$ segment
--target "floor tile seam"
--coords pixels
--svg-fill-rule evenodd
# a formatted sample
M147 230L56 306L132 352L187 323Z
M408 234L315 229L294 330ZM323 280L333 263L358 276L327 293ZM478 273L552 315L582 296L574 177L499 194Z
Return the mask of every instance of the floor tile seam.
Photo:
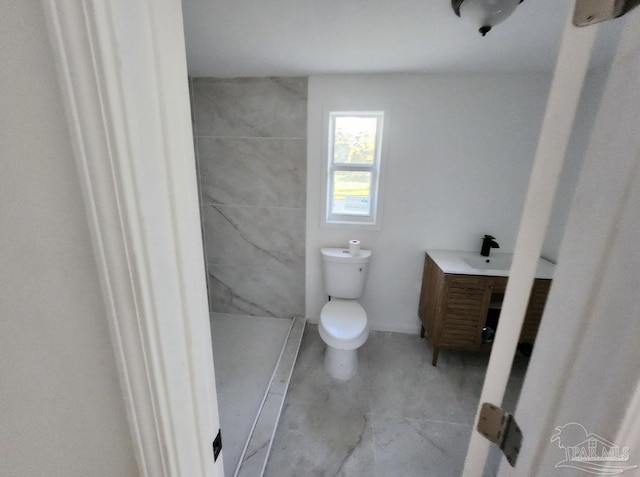
M273 380L276 374L289 336L295 322L295 319L291 319L291 324L281 348L280 352L270 379L260 404L258 411L254 420L237 464L233 476L237 477L244 459L252 437L263 411L264 405L269 395Z
M203 199L201 206L202 208L207 207L234 208L241 208L264 209L291 210L298 211L306 211L307 207L305 206L307 205L298 207L294 206L261 205L247 204L232 204L216 202L207 201ZM202 195L206 195L204 191Z
M289 271L293 274L297 274L304 271L304 265L302 264L298 266L284 265L280 264L279 266L267 265L269 266L259 266L244 264L239 264L223 262L212 262L210 261L207 265L210 267L231 267L241 269L269 270L282 271ZM292 319L293 316L285 317L271 316L266 316L273 318L279 318ZM209 270L209 275L215 277ZM294 315L294 316L298 316L302 313L298 313Z
M295 400L287 399L287 404L292 406L304 408L321 412L321 411L335 413L343 414L347 414L358 413L364 416L370 415L370 410L365 408L357 409L352 408L350 409L344 406L339 406L333 405L329 406L316 403L309 403L299 400Z
M377 451L376 434L375 427L373 424L371 411L368 415L369 419L369 424L371 431L372 436L372 440L371 444L373 456L373 462L374 476L378 476L378 460Z
M351 415L357 414L362 416L368 419L370 415L369 411L365 409L349 409L344 407L334 406L324 406L320 404L314 403L310 403L298 401L293 401L287 398L286 405L303 409L315 411L319 413L328 412L336 414Z
M194 134L193 137L198 138L204 138L227 139L295 139L299 141L305 141L308 139L306 137L298 136L245 136L233 134Z
M286 140L305 141L309 140L305 137L295 136L252 136L230 135L217 135L197 134L193 134L196 139L222 139L245 140L255 140L253 139L262 140Z
M235 314L220 312L210 311L210 320L213 315L218 315L231 317L243 319L262 319L285 320L291 320L294 318L288 317L279 317L273 316L257 315L239 314Z
M373 396L374 396L372 384L371 373L371 368L369 364L369 360L367 355L367 364L364 378L365 380L365 388L367 391L367 403L368 413L371 415L373 412Z
M448 425L462 427L473 428L473 424L469 423L465 423L448 420L435 419L431 418L410 416L400 415L402 414L379 412L372 412L371 415L373 419L378 417L383 418L389 418L404 419L414 421L423 421Z

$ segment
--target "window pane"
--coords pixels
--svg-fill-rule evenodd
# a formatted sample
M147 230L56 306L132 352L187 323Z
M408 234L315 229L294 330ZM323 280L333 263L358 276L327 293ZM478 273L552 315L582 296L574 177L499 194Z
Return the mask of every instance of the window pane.
M375 161L375 153L377 126L377 117L340 116L335 118L334 127L334 140L333 157L334 163L355 164L373 164Z
M345 214L367 216L371 214L371 185L372 173L367 171L334 171L333 178L334 184L331 214Z

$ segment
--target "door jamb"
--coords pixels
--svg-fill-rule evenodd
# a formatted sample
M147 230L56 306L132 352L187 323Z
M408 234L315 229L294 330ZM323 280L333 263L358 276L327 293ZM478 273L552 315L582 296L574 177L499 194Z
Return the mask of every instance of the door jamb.
M75 155L97 265L136 458L141 476L223 476L222 457L214 463L211 445L219 427L200 222L181 5L179 0L42 0Z

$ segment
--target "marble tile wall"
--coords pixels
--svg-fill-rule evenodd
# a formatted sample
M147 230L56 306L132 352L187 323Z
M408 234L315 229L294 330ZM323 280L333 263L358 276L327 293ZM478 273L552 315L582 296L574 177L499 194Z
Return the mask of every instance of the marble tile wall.
M305 266L306 166L307 78L194 78L192 82L194 125L203 213L204 231L211 311L230 314L281 317L304 316Z

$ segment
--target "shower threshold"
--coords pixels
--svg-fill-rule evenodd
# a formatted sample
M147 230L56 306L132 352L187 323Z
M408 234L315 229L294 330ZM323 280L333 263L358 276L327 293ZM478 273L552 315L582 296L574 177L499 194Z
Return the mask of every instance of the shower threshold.
M306 322L305 318L294 318L283 346L270 381L265 393L259 410L254 422L235 471L234 477L262 477L264 472L271 448L272 443L284 402L292 373L296 360Z

